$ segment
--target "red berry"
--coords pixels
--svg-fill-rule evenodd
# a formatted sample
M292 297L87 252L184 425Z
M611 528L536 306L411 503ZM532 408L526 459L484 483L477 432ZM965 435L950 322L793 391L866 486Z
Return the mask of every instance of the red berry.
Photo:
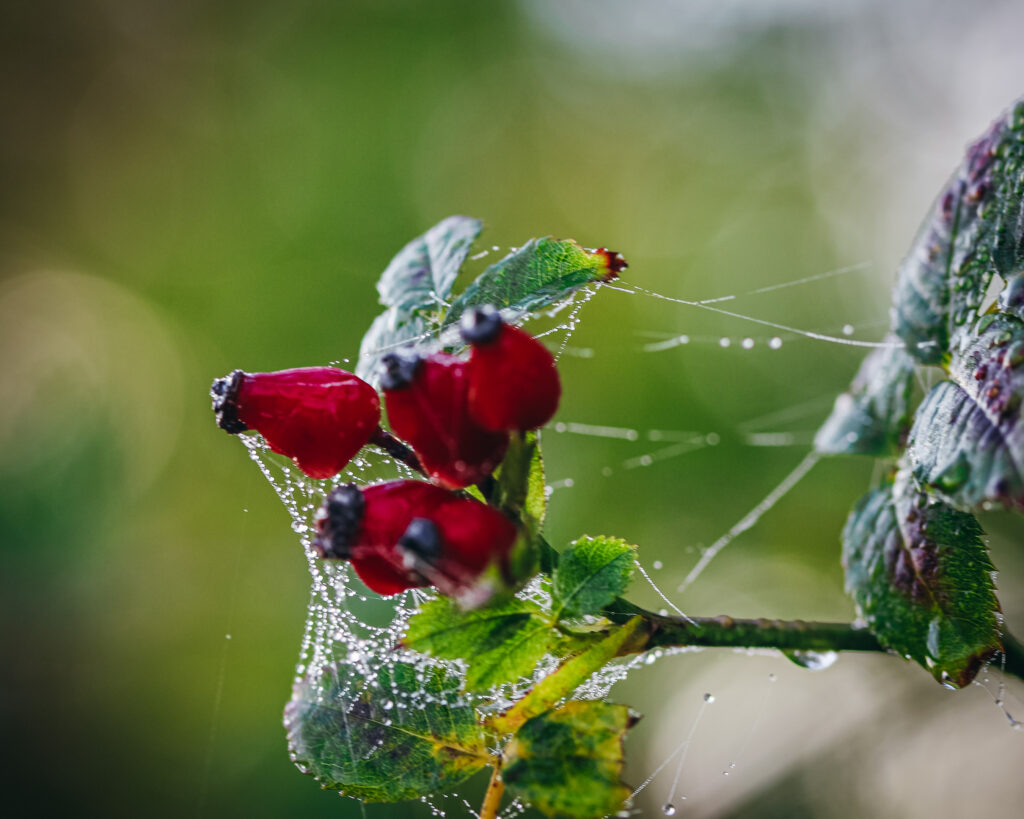
M553 357L543 345L524 331L504 323L498 311L493 306L474 308L463 316L461 327L462 337L474 347L468 364L470 414L479 425L490 430L524 430L538 429L549 421L557 409L561 393L560 380Z
M265 373L250 374L237 370L224 378L214 381L211 394L219 425L232 434L251 428L263 435L271 449L292 459L306 475L320 480L339 473L367 442L381 421L379 398L371 386L351 373L332 367L312 367Z
M472 499L462 497L434 485L418 481L391 481L361 490L353 484L336 487L326 498L317 515L318 534L313 544L321 556L328 559L348 559L364 583L377 594L390 595L412 588L432 585L448 596L464 596L493 562L503 563L518 534L515 525L501 513Z
M469 385L465 362L449 354L437 353L424 359L404 354L390 354L384 358L385 372L381 380L389 422L393 431L412 446L429 476L443 486L454 489L477 483L491 474L501 462L508 444L508 434L483 429L470 417L467 395Z

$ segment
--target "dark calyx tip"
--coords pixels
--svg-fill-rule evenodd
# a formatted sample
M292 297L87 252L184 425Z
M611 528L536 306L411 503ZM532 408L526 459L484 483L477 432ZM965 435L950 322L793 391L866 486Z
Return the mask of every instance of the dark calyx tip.
M421 357L412 350L387 353L381 360L382 367L380 377L381 388L386 391L400 390L409 386L414 379L422 363Z
M628 263L621 253L602 247L598 248L596 252L604 257L608 270L605 280L608 281L617 278L620 273L628 267Z
M248 430L247 425L239 419L237 401L239 389L242 381L246 374L241 370L235 370L228 375L214 380L211 387L210 393L212 400L212 407L215 413L218 426L229 433L236 434Z
M488 344L496 339L504 324L503 320L498 309L491 305L483 305L471 309L464 314L460 321L460 333L462 338L466 343L474 345Z
M361 490L353 483L336 486L327 496L317 515L318 534L313 543L320 557L327 559L345 559L351 556L350 547L361 523L365 506L365 499Z
M442 545L440 532L435 524L427 518L414 518L398 541L398 547L418 560L433 564L440 557Z

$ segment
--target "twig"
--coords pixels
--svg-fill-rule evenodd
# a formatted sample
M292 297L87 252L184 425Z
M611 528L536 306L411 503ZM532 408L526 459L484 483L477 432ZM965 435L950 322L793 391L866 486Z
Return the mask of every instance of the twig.
M404 464L414 471L426 476L426 473L416 454L407 446L384 429L378 426L371 437L369 443L380 448L388 455Z
M479 819L497 819L505 786L501 776L501 758L497 757L484 798L479 815Z

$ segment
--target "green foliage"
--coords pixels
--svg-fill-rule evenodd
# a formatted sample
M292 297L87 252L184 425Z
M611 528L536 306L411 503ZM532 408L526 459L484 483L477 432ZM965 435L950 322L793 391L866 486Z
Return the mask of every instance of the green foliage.
M531 239L523 247L490 266L447 307L457 275L482 227L481 221L463 216L450 216L408 244L393 258L377 283L381 304L388 308L376 318L362 340L356 374L376 386L381 356L402 346L462 348L457 334L443 333L469 306L490 303L522 317L556 307L588 283L614 278L605 255L586 251L573 241L549 238Z
M968 684L982 664L1001 648L998 618L999 606L994 593L993 568L981 537L981 529L974 517L920 492L909 475L901 472L894 485L867 493L851 514L843 533L843 560L846 571L846 585L877 637L887 646L927 667L940 682L959 687Z
M1024 428L1020 413L1024 384L1024 322L1014 316L997 313L983 316L975 325L975 335L965 338L955 353L950 366L951 381L943 381L929 392L918 411L908 448L908 456L916 477L928 490L960 508L976 510L997 506L1024 510Z
M596 614L626 590L632 579L636 560L636 547L618 538L584 536L575 541L561 556L554 577L554 595L559 612L569 616Z
M839 397L833 412L816 436L816 449L827 454L863 453L883 457L900 456L897 484L870 493L853 512L843 534L847 584L880 641L928 667L938 679L962 686L971 680L982 662L1001 646L996 621L999 609L991 578L992 569L978 523L968 512L999 506L1024 511L1024 431L1020 419L1024 382L1024 278L1024 99L969 148L965 160L942 192L899 271L894 291L890 340L901 339L906 350L878 349L865 360L849 392ZM950 376L931 389L917 409L909 435L905 432L914 361L945 366ZM983 304L993 275L1004 278L1004 288L995 305Z
M893 329L906 343L908 351L924 364L943 363L948 352L969 329L982 303L993 273L1006 279L1019 272L1024 261L1024 222L1021 217L1024 200L1024 101L1020 101L969 148L965 160L939 196L899 272L894 294Z
M849 391L838 396L832 412L815 436L815 449L822 454L860 454L878 457L896 454L903 446L909 427L909 404L914 374L914 359L899 345L875 350L866 357L852 383ZM895 336L888 336L887 342L899 344Z
M500 717L492 721L493 728L502 733L513 733L528 720L549 709L569 695L596 671L604 667L616 657L628 652L637 636L642 634L644 621L641 617L633 617L623 625L590 637L578 636L575 641L577 646L591 643L584 651L564 661L557 669L534 686L527 695Z
M434 226L424 234L408 243L392 260L381 276L377 286L381 304L405 311L420 309L430 312L439 310L448 298L460 269L483 226L479 220L463 216L451 216Z
M450 600L444 597L423 604L411 620L403 642L406 647L440 658L464 660L467 665L465 688L470 691L485 691L503 683L513 682L529 675L559 637L550 619L537 605L514 598L506 604L463 612Z
M373 680L360 679L353 665L331 667L321 681L304 680L297 683L284 715L290 749L299 768L315 777L322 786L365 801L402 801L455 787L490 762L474 708L459 702L460 679L437 668L420 672L407 662L380 669Z
M506 748L502 776L508 788L547 815L590 819L616 813L631 796L632 790L621 781L624 734L637 721L626 706L594 701L572 701L559 708L547 711L527 721Z
M457 320L465 310L472 306L489 304L521 314L538 312L562 301L574 292L589 283L613 278L605 255L587 251L572 240L560 240L547 237L532 240L489 267L453 303L444 322L446 326Z

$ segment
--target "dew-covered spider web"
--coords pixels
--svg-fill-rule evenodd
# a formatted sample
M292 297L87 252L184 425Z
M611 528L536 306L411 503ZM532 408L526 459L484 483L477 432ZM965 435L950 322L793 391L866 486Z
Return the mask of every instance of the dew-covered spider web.
M400 646L412 614L434 592L415 589L385 600L366 589L346 562L319 560L313 548L314 516L329 489L342 481L365 485L382 480L419 477L413 471L370 446L333 480L317 481L303 475L287 459L272 453L258 434L240 435L251 457L287 509L312 579L308 608L294 681L302 696L332 703L344 717L369 687L382 724L412 709L429 717L431 703L493 715L505 710L558 667L559 656L549 653L529 676L479 695L428 684L438 676L458 678L465 672L461 662L435 659ZM753 507L735 509L734 520L710 545L687 544L694 561L681 582L665 586L656 581L662 562L640 560L637 575L658 601L659 613L688 619L687 593L718 555L754 526L814 471L819 459L812 446L814 432L836 397L831 393L752 415L729 429L637 428L604 424L599 416L567 418L561 413L542 433L544 437L578 436L609 439L621 448L621 457L604 463L588 480L600 480L653 469L719 445L725 436L752 450L784 448L793 453L791 467L775 476L771 489ZM738 311L733 304L789 288L805 288L863 272L868 265L858 264L784 282L770 283L746 292L694 299L658 293L629 279L584 287L548 314L554 320L534 333L559 357L589 360L602 354L598 348L573 346L573 336L588 302L601 290L603 298L651 299L676 305L680 310L713 313L721 322L722 334L645 331L627 341L636 357L675 355L683 348L702 346L741 353L752 350L777 351L794 343L886 348L901 343L879 338L888 322L877 316L826 327L803 327ZM631 777L638 794L654 793L658 814L683 815L689 810L687 766L702 742L702 726L717 696L708 690L697 703L690 703L673 733L676 739L642 775ZM760 725L776 697L776 671L761 674L762 691L744 706L751 709L728 758L721 761L721 776L739 778L762 735ZM600 699L637 669L649 666L666 656L699 650L660 648L610 664L587 680L572 696L581 700ZM997 662L980 675L976 684L985 689L1013 726L1024 705L1007 688ZM546 490L552 504L567 502L583 484L570 465L549 463ZM424 796L423 802L435 816L476 816L479 807L461 794ZM546 580L534 579L517 596L550 611L553 599ZM806 668L827 668L836 657L832 653L792 658ZM499 814L507 819L528 810L515 800ZM399 684L398 667L420 685ZM641 815L640 807L624 808L621 816ZM374 749L351 749L371 760ZM402 343L427 339L422 335Z

